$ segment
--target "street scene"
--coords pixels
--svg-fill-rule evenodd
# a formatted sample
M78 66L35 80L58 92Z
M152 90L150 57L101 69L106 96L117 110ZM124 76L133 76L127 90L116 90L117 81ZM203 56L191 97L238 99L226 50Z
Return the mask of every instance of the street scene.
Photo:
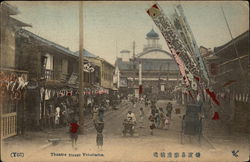
M36 1L6 1L1 3L1 40L0 75L1 161L35 161L110 161L114 162L149 161L249 161L250 157L250 113L249 84L250 80L249 51L249 5L246 1L234 2L222 2L162 1L158 2L144 1L72 1L55 2L51 1L40 2Z

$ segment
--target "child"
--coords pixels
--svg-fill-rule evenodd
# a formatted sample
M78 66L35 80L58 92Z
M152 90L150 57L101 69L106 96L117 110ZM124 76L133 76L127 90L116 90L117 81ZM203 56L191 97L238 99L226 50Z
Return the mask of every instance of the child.
M168 131L170 123L170 119L169 115L171 114L166 114L165 125L165 127Z
M76 150L77 149L76 144L78 137L78 132L79 126L76 120L74 118L70 124L70 135L72 143L72 148Z

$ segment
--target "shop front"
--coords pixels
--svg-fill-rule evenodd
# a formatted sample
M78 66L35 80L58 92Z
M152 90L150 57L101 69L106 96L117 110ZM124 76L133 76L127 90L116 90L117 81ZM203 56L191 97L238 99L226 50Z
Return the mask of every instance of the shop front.
M27 80L27 76L28 76L26 71L15 70L9 69L1 69L0 76L0 90L1 98L0 96L1 116L1 135L3 139L6 138L19 134L23 134L24 132L25 125L24 121L25 117L25 104Z

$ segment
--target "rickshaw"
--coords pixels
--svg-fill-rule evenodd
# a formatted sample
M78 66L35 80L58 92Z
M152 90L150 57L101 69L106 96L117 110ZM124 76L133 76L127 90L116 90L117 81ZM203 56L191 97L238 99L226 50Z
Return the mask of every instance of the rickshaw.
M200 145L201 141L202 133L202 120L201 113L202 105L200 104L188 104L186 108L186 113L183 117L182 119L181 136L181 144L183 144L183 141L184 135L189 135L190 139L192 137L190 136L198 137L198 141Z

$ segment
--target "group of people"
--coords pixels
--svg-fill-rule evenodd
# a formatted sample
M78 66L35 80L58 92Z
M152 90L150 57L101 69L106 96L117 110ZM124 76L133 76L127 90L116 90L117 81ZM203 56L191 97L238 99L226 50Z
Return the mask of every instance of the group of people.
M92 118L94 125L95 128L97 132L96 141L99 150L100 147L102 150L103 142L103 134L102 134L104 127L104 114L106 110L105 105L105 104L101 103L103 104L97 104L93 106L92 114ZM70 127L70 136L72 143L72 147L73 149L77 149L76 144L78 138L79 130L79 121L77 119L73 118L70 123L69 125Z
M166 107L166 114L164 111L162 107L157 108L155 104L152 104L151 106L151 110L149 118L148 118L150 122L150 132L152 136L153 134L153 130L156 128L165 129L169 129L171 117L172 111L173 108L171 103L169 102Z
M150 124L149 126L151 135L153 135L153 130L156 128L162 129L166 129L168 130L170 126L171 117L173 109L172 103L170 102L169 101L166 107L164 112L164 109L161 107L157 107L156 104L156 100L150 100L147 98L145 98L144 101L145 107L148 107L150 104L150 114L148 118L149 122L150 120ZM141 107L139 111L139 127L142 128L144 127L144 122L145 116L146 116L143 108ZM134 126L136 123L136 119L134 114L131 110L129 111L128 112L127 117L124 121L125 124L123 124L125 129L126 122L127 123L130 121L134 122ZM135 108L135 104L132 99L131 102L133 106L133 108Z
M169 101L164 112L163 108L161 107L158 108L156 105L156 102L151 102L150 110L150 114L148 118L150 122L149 126L151 135L153 135L153 130L156 128L165 129L169 129L170 121L173 108L172 104ZM92 111L92 118L94 125L95 128L97 132L96 141L97 147L102 149L103 144L103 140L104 118L104 112L106 111L105 104L97 104L99 105L94 105ZM129 133L133 134L134 132L135 126L137 123L135 114L130 110L129 110L123 123L124 127L124 129L123 133L127 134L127 130L129 127ZM70 123L70 134L72 141L72 147L76 149L76 142L78 137L78 133L79 123L74 118ZM141 106L139 113L139 123L141 128L145 127L144 126L145 113L142 107ZM57 114L61 112L57 110ZM148 102L147 98L145 101ZM132 104L134 105L133 101Z
M54 106L51 104L49 104L46 108L45 119L46 119L45 123L46 123L45 127L56 128L62 127L67 125L68 123L71 119L72 114L74 114L74 111L65 103L63 102L59 104L56 104L56 106Z

